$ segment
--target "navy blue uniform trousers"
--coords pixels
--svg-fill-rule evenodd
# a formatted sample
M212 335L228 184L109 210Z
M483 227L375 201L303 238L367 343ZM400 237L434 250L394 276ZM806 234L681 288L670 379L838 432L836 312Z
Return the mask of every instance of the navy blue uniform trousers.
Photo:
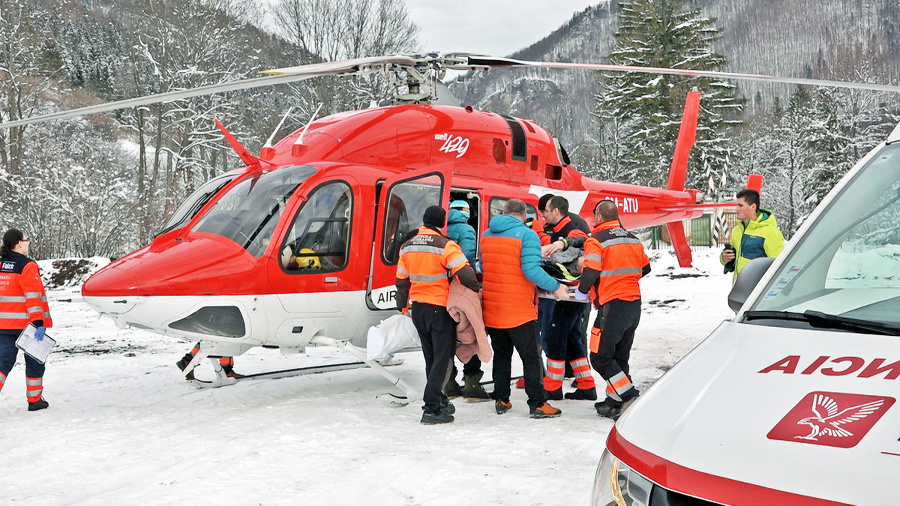
M0 371L7 377L15 364L19 349L16 347L15 342L22 330L0 330ZM44 376L45 366L25 353L26 373L26 377L30 377L35 378Z

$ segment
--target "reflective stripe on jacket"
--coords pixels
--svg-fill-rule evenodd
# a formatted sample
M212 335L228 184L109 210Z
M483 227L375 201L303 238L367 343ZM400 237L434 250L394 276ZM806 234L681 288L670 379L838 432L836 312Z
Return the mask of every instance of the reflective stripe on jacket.
M0 329L11 330L20 330L24 328L31 322L42 320L45 328L53 327L46 295L39 271L37 263L25 256L17 253L12 253L7 257L0 258Z
M449 294L449 282L452 275L469 264L458 244L429 228L422 226L415 235L401 246L396 276L397 280L408 280L409 284L408 300L442 306L446 307Z
M649 260L640 241L633 235L622 228L617 220L600 223L593 231L591 236L585 243L585 253L582 277L579 290L586 294L590 290L591 297L597 307L613 299L634 300L640 298L639 279L650 271Z
M549 291L557 290L560 284L541 269L540 242L536 234L517 218L509 215L498 215L490 221L489 229L482 235L481 246L481 262L483 274L482 295L485 325L492 328L509 329L537 319L537 287Z

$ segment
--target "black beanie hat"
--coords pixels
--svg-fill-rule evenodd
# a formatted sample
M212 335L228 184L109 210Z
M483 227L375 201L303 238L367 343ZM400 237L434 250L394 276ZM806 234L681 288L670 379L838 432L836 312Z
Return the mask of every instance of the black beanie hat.
M446 211L439 206L433 205L426 208L423 218L423 225L428 227L437 228L443 228L446 222Z

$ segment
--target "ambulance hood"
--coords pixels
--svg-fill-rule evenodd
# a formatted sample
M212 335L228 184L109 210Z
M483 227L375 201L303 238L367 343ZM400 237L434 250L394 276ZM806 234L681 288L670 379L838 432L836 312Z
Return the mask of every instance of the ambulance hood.
M702 490L706 499L726 503L746 503L750 490L775 498L781 492L851 504L893 504L897 499L900 456L900 405L894 402L900 391L900 337L775 327L726 322L667 373L619 419L607 445L619 460L661 486L697 497Z

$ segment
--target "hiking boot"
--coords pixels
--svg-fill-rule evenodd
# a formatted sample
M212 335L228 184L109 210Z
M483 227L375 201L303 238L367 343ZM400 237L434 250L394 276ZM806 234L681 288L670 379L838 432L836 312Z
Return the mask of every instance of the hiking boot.
M555 390L545 390L546 396L548 400L563 400L563 394L562 387Z
M176 365L182 372L188 366L190 362L193 358L194 357L189 354L187 354L181 359L177 362L176 361Z
M455 414L455 406L448 400L443 401L445 402L441 405L440 411L449 415L451 415Z
M562 412L560 409L552 407L549 403L545 402L542 405L535 407L530 408L530 417L535 419L544 418L549 418L556 417L560 416Z
M497 414L500 415L504 414L512 408L511 402L507 400L508 401L504 401L497 400L495 403L495 409Z
M227 378L240 379L245 377L244 375L234 372L233 367L229 366L223 366L223 369Z
M524 389L525 387L525 379L526 378L522 377L518 379L517 379L515 383L515 387L519 389Z
M589 400L596 401L598 397L597 396L596 387L592 387L588 389L578 389L573 392L565 393L564 398L570 400Z
M49 403L42 397L37 401L28 403L28 411L35 411L44 409L48 407Z
M450 377L447 381L443 387L443 393L448 397L452 399L459 397L463 395L463 390L454 377Z
M622 407L623 403L621 401L617 401L611 398L607 397L604 401L595 403L594 406L599 416L610 418L616 420L620 415L622 411Z
M637 396L623 402L612 399L607 397L605 401L601 402L595 403L595 407L597 411L598 415L610 418L615 421L621 416L622 412L626 409L636 400Z
M435 413L424 413L420 423L429 425L438 424L450 423L454 421L454 417L448 412L450 410L440 409Z
M486 392L480 382L484 373L480 371L474 374L463 376L464 384L462 394L466 401L471 402L483 402L491 399L490 395Z
M190 354L186 354L183 358L176 362L176 366L182 371L184 371L194 357ZM191 380L195 379L193 370L191 370L185 377L186 380Z
M448 400L450 399L445 399L438 410L447 414L451 415L455 414L455 406ZM426 408L423 404L422 408L423 412Z

